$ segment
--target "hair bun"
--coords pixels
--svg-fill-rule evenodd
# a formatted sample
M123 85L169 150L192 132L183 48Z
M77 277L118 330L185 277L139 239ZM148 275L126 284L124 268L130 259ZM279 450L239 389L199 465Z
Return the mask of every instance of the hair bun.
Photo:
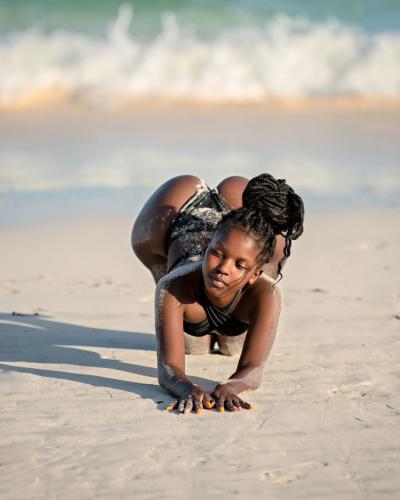
M244 208L257 212L262 212L264 217L269 221L276 235L285 231L290 239L297 239L303 231L304 207L301 197L295 193L293 189L287 184L285 179L276 179L271 175L267 173L263 173L250 180L243 193L242 199Z

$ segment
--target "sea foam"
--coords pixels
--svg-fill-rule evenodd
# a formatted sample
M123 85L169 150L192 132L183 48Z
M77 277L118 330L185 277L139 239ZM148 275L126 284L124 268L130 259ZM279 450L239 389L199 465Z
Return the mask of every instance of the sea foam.
M297 99L347 97L398 99L400 95L400 32L381 32L372 34L333 19L325 22L313 23L307 19L277 15L262 28L243 27L222 31L210 38L202 37L187 25L178 22L174 14L165 14L162 19L162 28L156 36L145 42L135 35L132 8L126 5L120 8L117 18L102 35L98 35L62 30L46 31L38 27L5 35L0 38L0 104L4 106L15 104L36 94L54 90L74 100L97 107L112 108L130 100L154 98L219 103L255 103L270 99Z

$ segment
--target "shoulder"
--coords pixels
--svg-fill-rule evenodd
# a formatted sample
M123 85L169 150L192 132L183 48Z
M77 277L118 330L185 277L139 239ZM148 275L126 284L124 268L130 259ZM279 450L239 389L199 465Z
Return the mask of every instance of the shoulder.
M165 294L172 295L178 303L183 304L189 303L194 301L196 295L195 290L197 289L201 275L201 263L197 262L182 266L165 275L157 284L156 289L156 295Z
M274 280L268 276L268 277L263 274L254 284L245 291L243 299L248 305L249 317L253 316L254 314L258 314L260 310L264 310L272 303L276 289L273 285Z

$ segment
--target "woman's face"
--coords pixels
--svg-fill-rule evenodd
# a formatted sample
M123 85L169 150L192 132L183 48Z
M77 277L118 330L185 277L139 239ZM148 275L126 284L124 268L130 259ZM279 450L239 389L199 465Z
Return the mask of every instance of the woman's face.
M252 238L243 231L238 229L230 229L232 230L216 233L208 246L203 260L202 271L206 294L210 297L221 298L230 296L242 288L248 283L253 284L262 272L261 268L257 266L257 259L260 253L260 248L253 238Z

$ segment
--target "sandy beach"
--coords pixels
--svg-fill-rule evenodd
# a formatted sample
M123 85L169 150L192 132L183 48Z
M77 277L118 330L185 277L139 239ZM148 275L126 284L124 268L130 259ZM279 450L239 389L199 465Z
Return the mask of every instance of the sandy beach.
M127 217L91 218L0 230L0 382L1 400L0 423L0 495L1 499L134 498L286 498L363 499L397 498L400 485L398 466L400 456L399 343L400 319L399 257L400 234L398 229L399 207L307 216L304 236L295 244L291 258L284 270L284 307L276 342L265 369L262 388L246 396L255 409L232 414L206 411L201 415L180 416L162 410L172 398L158 387L153 319L153 284L149 274L130 252L129 239L132 221ZM187 358L187 372L208 389L231 373L238 359L215 354Z
M400 268L400 65L400 2L289 0L282 2L235 0L147 2L137 0L79 1L9 1L0 4L0 343L0 500L138 499L143 500L217 499L398 500L400 488ZM196 174L212 188L232 174L253 178L264 171L287 182L303 199L306 211L304 235L294 244L283 274L283 307L276 339L259 390L242 395L254 408L250 411L180 415L164 410L173 398L159 387L157 378L152 277L131 252L130 239L133 220L149 196L160 184L180 174ZM234 372L239 358L214 353L187 357L186 371L195 383L210 391Z

